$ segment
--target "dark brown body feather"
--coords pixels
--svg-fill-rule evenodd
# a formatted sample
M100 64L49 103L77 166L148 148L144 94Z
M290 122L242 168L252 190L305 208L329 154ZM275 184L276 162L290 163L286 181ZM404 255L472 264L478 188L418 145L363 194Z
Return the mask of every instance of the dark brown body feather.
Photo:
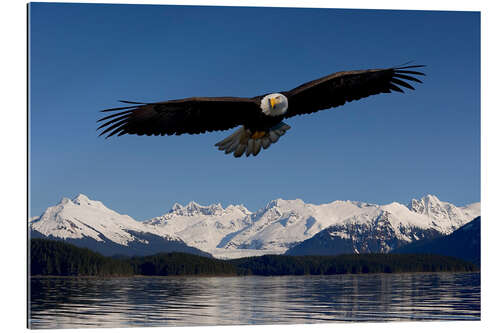
M102 111L118 111L97 121L104 122L98 129L103 129L100 135L107 134L107 136L128 134L147 135L200 134L208 131L226 130L241 125L252 131L265 131L281 122L282 118L289 118L297 115L311 113L339 106L351 101L356 100L380 93L389 93L393 91L404 92L400 87L414 89L406 81L422 82L413 76L425 74L408 69L424 66L405 66L407 67L338 72L307 83L288 91L280 92L288 98L288 109L286 113L280 116L268 116L262 113L260 106L260 101L265 95L258 96L251 98L229 97L197 97L154 103L125 102L131 105Z

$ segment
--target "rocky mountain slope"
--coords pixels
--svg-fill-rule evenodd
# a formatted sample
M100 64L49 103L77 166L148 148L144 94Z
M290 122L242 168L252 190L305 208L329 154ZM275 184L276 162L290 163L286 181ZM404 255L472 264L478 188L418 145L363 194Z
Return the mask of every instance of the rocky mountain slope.
M426 253L437 254L456 257L468 261L480 266L481 238L481 218L477 217L472 221L466 224L449 235L444 236L428 240L424 239L419 241L414 242L396 249L391 252L395 253Z

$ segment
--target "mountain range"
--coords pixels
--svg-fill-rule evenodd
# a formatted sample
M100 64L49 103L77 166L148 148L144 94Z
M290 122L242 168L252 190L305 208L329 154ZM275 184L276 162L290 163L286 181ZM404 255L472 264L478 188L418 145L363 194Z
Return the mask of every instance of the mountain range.
M107 255L119 254L138 255L175 251L206 255L221 258L234 258L268 254L296 254L313 249L314 254L355 253L386 253L396 248L415 241L448 235L480 215L480 203L475 203L461 207L442 201L430 194L418 199L414 199L407 205L396 203L381 205L352 201L336 201L318 205L306 203L299 199L291 200L275 199L254 213L242 205L230 205L225 208L218 204L203 206L193 202L184 206L177 203L164 215L144 221L137 221L127 215L119 214L99 202L80 194L73 199L63 198L59 204L48 208L41 216L30 219L29 226L31 237L65 240L78 246L84 246Z

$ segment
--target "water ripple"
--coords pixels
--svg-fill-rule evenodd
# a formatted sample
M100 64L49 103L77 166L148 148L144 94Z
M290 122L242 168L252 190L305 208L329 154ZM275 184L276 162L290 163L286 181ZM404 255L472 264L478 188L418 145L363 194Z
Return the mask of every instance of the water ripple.
M32 328L122 327L139 326L183 326L206 325L269 324L290 324L326 322L436 320L480 320L480 277L479 273L440 273L434 274L347 275L329 276L241 277L223 277L111 278L107 279L91 278L31 278L30 324Z

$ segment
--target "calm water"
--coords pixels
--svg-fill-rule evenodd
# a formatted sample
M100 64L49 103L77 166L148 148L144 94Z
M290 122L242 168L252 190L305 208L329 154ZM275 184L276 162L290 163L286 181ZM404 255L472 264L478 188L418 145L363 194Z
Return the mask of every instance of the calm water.
M31 303L30 324L32 328L108 327L141 326L176 326L246 324L284 324L317 323L340 321L456 320L480 320L480 273L439 273L435 274L348 275L329 276L233 277L112 278L108 279L86 278L32 278L31 283Z

